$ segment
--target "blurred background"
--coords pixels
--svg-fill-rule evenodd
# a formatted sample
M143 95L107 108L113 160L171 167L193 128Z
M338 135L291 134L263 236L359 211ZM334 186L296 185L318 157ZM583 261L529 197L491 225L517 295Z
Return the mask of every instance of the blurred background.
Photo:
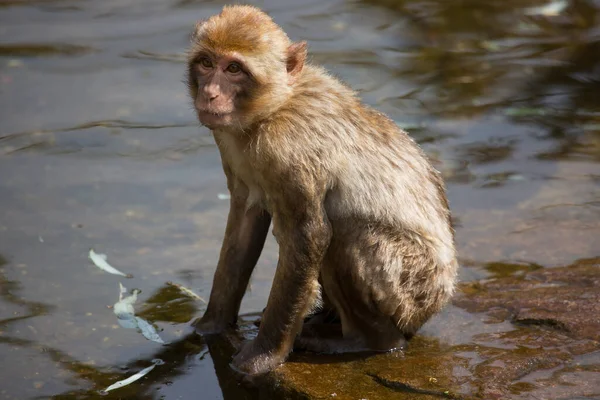
M195 21L219 12L225 1L185 0L0 0L0 373L0 399L96 398L96 391L144 367L165 347L119 326L111 307L119 298L119 284L143 290L136 305L137 314L154 323L165 342L176 341L188 333L189 321L203 313L204 303L189 298L165 282L179 282L207 299L228 211L227 191L218 153L209 132L197 123L183 82L187 39ZM462 282L484 279L529 265L549 268L600 255L600 2L596 0L370 0L251 1L270 13L294 40L308 40L311 60L322 65L359 91L365 102L388 114L423 146L445 177L456 225ZM200 343L179 346L183 354L176 367L161 366L141 384L145 398L176 399L200 387L206 399L223 397L207 349ZM270 237L242 306L242 313L256 312L264 308L277 258L276 244ZM109 263L134 277L129 279L103 272L88 260L89 248L108 255Z

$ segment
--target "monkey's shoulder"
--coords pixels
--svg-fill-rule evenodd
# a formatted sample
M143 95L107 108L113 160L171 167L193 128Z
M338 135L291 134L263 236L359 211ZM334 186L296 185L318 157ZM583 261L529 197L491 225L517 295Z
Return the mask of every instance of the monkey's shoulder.
M337 162L345 163L348 157L352 158L354 153L372 153L373 163L380 159L379 155L382 151L394 158L393 153L400 159L404 155L421 156L418 146L390 117L363 103L355 92L348 86L319 67L308 65L294 88L294 93L287 103L257 126L252 144L256 148L251 153L259 155L262 161L266 160L270 170L283 169L295 169L316 170L326 164L332 166Z
M316 116L332 118L330 117L339 116L341 111L355 108L360 105L360 100L357 94L353 89L321 67L312 65L307 65L302 75L299 79L294 88L294 94L284 109L309 117Z
M345 141L366 136L376 139L398 139L403 142L410 141L409 135L404 131L387 115L364 103L353 88L321 67L312 65L308 65L301 78L294 89L294 95L286 105L271 120L281 126L288 122L288 126L293 129L296 137L303 132L311 139L321 132L326 136L340 137Z

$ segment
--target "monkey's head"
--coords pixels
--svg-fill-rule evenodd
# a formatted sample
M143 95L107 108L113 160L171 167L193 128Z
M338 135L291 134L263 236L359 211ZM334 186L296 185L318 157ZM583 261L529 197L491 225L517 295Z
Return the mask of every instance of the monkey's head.
M237 129L242 130L261 119L266 118L282 106L292 94L294 84L303 69L306 56L306 42L292 43L283 31L269 16L258 9L250 6L228 6L218 15L197 23L192 36L192 42L188 58L188 82L190 93L200 122L211 129Z

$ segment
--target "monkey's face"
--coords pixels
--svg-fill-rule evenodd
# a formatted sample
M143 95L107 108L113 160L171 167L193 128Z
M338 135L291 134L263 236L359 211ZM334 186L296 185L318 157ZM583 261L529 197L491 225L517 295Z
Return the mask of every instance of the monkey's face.
M252 86L252 79L249 71L245 64L239 57L231 56L220 56L200 53L190 65L190 84L195 107L200 123L211 129L225 128L231 126L241 126L242 109L244 105L244 98L248 97L248 93Z
M252 6L225 7L221 14L211 17L207 20L198 22L192 34L188 62L188 85L200 122L211 129L225 129L245 132L252 124L268 117L282 106L293 94L292 84L301 72L306 55L306 46L305 42L292 44L286 34L266 14L257 12Z

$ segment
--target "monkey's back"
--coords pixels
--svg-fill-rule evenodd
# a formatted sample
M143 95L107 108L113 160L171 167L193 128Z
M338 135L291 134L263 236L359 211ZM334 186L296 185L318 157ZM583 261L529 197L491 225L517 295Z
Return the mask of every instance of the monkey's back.
M319 68L308 67L305 80L312 83L296 91L297 97L292 103L299 112L293 139L302 143L298 148L305 149L301 166L315 166L315 173L326 174L330 182L324 202L327 216L332 226L333 235L322 273L325 290L348 315L353 314L355 323L381 324L388 318L404 333L412 334L447 302L454 290L458 266L444 185L439 172L434 169L418 145L388 117L362 104L354 92ZM351 281L355 284L335 294L335 282ZM326 110L327 122L314 117Z
M361 221L370 226L378 226L411 232L419 236L436 250L441 264L453 263L455 256L452 231L449 221L449 211L442 179L415 142L388 117L362 104L353 91L319 67L306 66L302 77L297 84L294 97L279 114L278 129L272 130L281 132L281 125L289 126L288 130L276 140L278 151L295 151L288 157L294 160L298 168L313 169L315 174L324 174L328 180L328 191L325 201L327 215L334 226L345 221Z

